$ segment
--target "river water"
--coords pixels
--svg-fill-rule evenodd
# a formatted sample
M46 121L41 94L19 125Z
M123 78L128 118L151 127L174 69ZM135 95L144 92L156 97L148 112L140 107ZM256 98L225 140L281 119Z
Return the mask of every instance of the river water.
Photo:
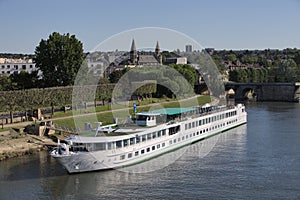
M248 120L247 124L200 142L142 164L133 168L70 175L46 152L0 162L0 199L125 199L238 199L300 199L300 104L292 103L247 103Z

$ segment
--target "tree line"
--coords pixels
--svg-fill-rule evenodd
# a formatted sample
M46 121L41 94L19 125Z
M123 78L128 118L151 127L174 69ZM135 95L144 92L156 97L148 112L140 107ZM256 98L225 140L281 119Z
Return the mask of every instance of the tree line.
M280 60L275 62L273 66L268 68L264 67L259 68L255 68L237 69L229 71L229 79L230 81L239 82L295 82L300 81L300 65L297 65L295 61L292 59L282 59Z
M231 50L226 50L214 51L212 57L215 62L221 71L228 71L229 75L228 79L231 81L242 82L293 82L300 81L300 50L293 48L289 48L281 50L276 49L254 50L239 50L235 51ZM226 69L226 65L231 64L236 66L235 69Z

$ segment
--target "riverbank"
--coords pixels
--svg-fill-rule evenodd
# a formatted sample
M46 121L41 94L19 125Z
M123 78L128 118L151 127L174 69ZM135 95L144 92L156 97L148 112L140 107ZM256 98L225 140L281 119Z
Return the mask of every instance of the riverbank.
M30 154L44 150L48 150L47 146L51 145L55 145L55 143L50 139L46 137L40 137L33 135L22 133L17 132L12 129L8 131L4 131L0 132L0 161L5 160L9 158L17 157Z

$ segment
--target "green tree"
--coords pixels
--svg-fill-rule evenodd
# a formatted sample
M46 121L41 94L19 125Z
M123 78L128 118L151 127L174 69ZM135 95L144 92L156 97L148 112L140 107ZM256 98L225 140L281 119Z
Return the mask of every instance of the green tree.
M297 65L293 59L283 59L276 63L276 79L275 77L276 82L293 82L297 81Z
M15 73L11 75L11 81L15 83L16 85L16 89L26 89L33 88L37 87L39 82L38 77L38 71L33 71L33 72L29 74L29 73L25 71L21 71L19 74Z
M232 53L227 56L227 57L229 61L235 62L237 59L236 55L233 53Z
M111 83L117 83L122 76L123 76L123 72L119 70L117 70L113 71L113 72L109 74L109 79Z
M77 72L81 66L84 59L83 46L81 42L73 35L70 36L69 33L62 35L54 31L47 40L42 39L38 45L35 50L35 59L36 67L42 71L43 75L43 80L46 87L57 86L63 86L72 85L76 76Z
M0 75L0 91L4 91L11 90L15 87L16 84L12 82L9 76L5 75Z

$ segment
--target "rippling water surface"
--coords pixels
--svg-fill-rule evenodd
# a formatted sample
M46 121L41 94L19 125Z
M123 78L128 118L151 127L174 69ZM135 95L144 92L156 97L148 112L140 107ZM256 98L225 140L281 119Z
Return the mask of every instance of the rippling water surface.
M45 151L37 155L13 159L0 163L0 199L85 199L130 198L139 199L143 198L178 199L219 199L223 198L230 199L236 198L243 199L263 199L267 198L294 199L300 199L300 105L292 103L252 103L247 105L248 117L248 124L244 125L208 139L134 167L118 170L113 170L70 175L53 159ZM176 158L177 153L184 153L180 158ZM169 162L175 158L176 162ZM166 166L166 162L171 164ZM139 173L146 171L149 173Z

